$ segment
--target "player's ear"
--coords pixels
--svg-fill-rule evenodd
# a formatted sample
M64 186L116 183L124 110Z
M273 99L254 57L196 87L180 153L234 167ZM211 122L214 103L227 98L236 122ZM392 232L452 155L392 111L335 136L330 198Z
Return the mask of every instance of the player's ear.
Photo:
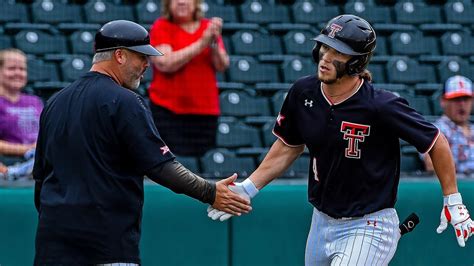
M127 59L126 57L127 57L126 53L124 49L116 49L113 54L115 61L121 65L125 63Z

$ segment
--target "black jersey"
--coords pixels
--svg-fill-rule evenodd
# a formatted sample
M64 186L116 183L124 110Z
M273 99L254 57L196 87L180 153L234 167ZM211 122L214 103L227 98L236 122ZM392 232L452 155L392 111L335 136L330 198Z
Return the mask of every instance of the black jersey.
M108 76L95 72L89 72L53 96L47 103L41 116L34 171L34 178L43 182L41 193L41 204L36 242L36 263L41 265L50 262L63 265L79 265L118 262L130 262L139 263L139 246L143 199L143 177L145 172L174 157L161 139L156 129L150 112L139 95L118 85Z
M309 200L317 209L335 218L348 217L357 217L386 208L394 207L398 187L400 171L400 149L399 138L405 140L416 147L421 154L429 151L439 135L439 130L408 105L407 101L387 91L375 89L366 80L355 93L343 102L334 104L325 96L321 88L321 83L314 75L301 78L290 89L275 124L274 134L289 146L306 145L310 153L309 184L308 188Z

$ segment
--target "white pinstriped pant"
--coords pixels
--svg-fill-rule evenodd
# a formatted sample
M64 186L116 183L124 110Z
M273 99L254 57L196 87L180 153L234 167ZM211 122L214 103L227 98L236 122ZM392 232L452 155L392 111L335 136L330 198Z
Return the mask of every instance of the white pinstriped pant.
M124 263L118 262L117 263L113 263L101 264L96 265L98 266L139 266L139 264L133 263Z
M394 256L400 236L399 227L399 219L395 209L391 208L381 210L364 216L359 218L341 219L334 219L314 208L312 219L311 228L308 236L305 255L305 265L309 266L332 265L330 266L343 265L387 265Z

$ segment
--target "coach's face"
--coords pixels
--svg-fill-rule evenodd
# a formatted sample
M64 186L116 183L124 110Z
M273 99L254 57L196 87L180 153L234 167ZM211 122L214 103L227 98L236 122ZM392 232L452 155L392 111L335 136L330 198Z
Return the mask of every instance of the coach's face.
M468 96L459 97L452 99L441 99L441 105L443 109L445 114L455 123L459 125L463 125L468 123L473 103L473 98Z
M149 65L148 59L146 55L128 50L124 49L125 54L126 58L126 62L123 66L124 70L123 73L123 86L129 89L136 90L139 86L145 72Z
M336 82L338 78L342 76L345 71L345 65L348 60L352 57L348 55L343 54L332 48L322 43L319 53L318 78L323 82L327 84L331 84Z

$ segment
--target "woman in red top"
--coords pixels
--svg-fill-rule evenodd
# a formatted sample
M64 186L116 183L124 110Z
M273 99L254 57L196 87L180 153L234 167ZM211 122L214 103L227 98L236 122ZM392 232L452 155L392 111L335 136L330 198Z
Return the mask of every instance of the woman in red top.
M214 17L210 19L204 18L200 7L201 0L164 0L162 6L162 17L156 20L150 31L151 44L164 53L164 56L153 58L153 78L149 90L152 110L156 125L163 139L175 154L199 156L215 146L217 123L217 119L220 114L218 92L216 77L216 71L223 71L229 66L229 58L223 44L221 33L223 19Z

